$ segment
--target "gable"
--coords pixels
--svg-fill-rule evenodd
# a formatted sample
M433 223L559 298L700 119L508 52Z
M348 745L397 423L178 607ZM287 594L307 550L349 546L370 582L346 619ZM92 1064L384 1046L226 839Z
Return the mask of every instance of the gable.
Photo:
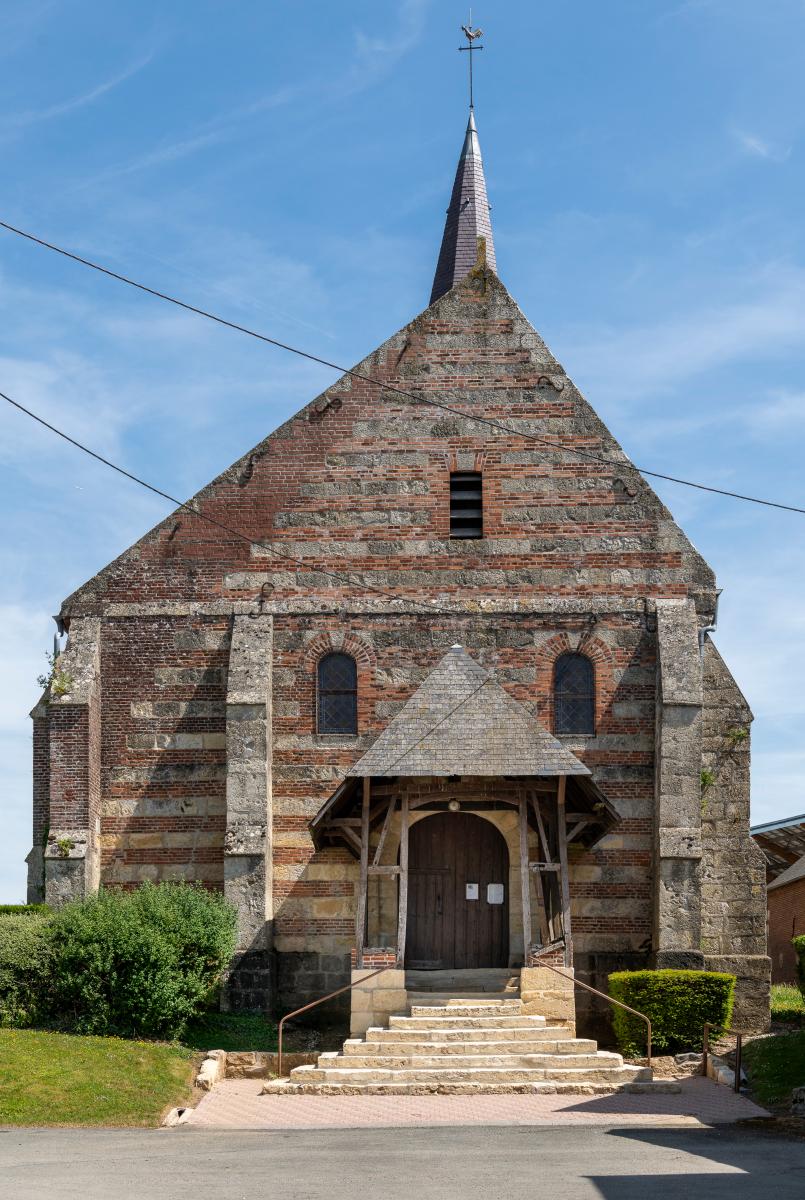
M354 368L359 373L462 410L467 416L455 415L345 375L190 500L190 507L255 539L253 546L185 510L177 510L65 601L61 614L96 613L145 597L164 607L181 600L252 602L261 595L270 607L347 595L366 607L389 604L363 587L365 581L395 595L450 603L450 596L468 595L479 609L534 607L552 596L602 604L626 598L635 605L647 598L692 596L701 614L713 611L714 575L491 271L475 270ZM482 470L484 482L484 539L464 543L449 538L449 471ZM260 542L269 543L299 563L279 560ZM573 449L612 460L615 466L583 459ZM507 431L473 421L472 414L502 423ZM326 571L351 574L350 583L331 579ZM529 440L530 435L564 447L558 450Z

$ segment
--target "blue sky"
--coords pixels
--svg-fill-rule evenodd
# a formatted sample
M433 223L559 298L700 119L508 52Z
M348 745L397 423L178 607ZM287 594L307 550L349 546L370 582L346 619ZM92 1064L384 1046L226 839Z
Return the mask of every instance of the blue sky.
M473 12L487 36L478 60L476 102L501 278L635 461L655 469L802 505L805 420L805 0L579 0L571 4L512 0ZM244 2L5 0L0 58L1 216L163 288L351 365L426 305L466 115L465 61L456 51L467 8L450 0ZM0 239L0 388L174 493L191 494L331 381L331 374L145 298L4 235ZM4 406L0 413L0 813L0 902L21 900L30 831L30 709L60 600L165 514L163 503L107 473ZM717 572L724 589L717 642L754 707L753 818L758 821L803 811L805 695L805 519L663 484L658 491Z

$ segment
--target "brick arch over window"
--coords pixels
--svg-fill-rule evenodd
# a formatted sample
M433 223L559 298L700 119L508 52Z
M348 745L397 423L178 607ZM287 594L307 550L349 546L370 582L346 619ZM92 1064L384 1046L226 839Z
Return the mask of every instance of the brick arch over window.
M594 729L599 731L603 716L611 702L615 686L613 674L615 664L611 649L601 638L594 635L571 632L561 632L547 639L538 649L536 662L537 716L550 729L555 729L554 692L555 666L558 659L564 654L581 654L592 662L595 685L594 706Z
M350 632L337 632L324 631L315 635L306 646L303 656L303 668L308 677L308 699L303 703L302 717L309 702L309 717L314 732L327 733L328 729L319 727L319 669L322 661L332 655L344 655L354 660L357 668L357 728L350 732L359 732L365 727L368 710L368 695L372 686L376 665L376 657L372 648L360 637Z
M323 631L315 635L307 645L304 652L304 666L309 671L314 671L319 659L329 653L343 653L351 655L357 662L360 669L374 673L376 665L376 657L373 649L366 641L351 632L335 632Z

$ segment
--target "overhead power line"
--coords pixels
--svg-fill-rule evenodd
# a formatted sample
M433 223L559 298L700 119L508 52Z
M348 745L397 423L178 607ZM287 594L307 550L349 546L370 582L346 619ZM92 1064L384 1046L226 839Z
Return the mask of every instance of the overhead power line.
M346 582L352 587L370 591L387 599L417 605L427 611L434 611L444 614L444 609L435 603L395 594L378 587L362 579L358 582L345 572L337 572L317 566L279 549L269 542L253 538L225 522L214 518L127 470L79 441L0 390L0 397L21 412L84 453L128 479L181 509L251 546L255 546L279 559L284 560L313 573L317 573L342 583Z
M427 395L413 392L351 368L346 367L238 323L142 283L1 220L0 228L133 288L230 329L345 375L371 384L414 403L430 405L456 416L494 429L510 436L519 437L559 452L573 455L621 470L633 470L643 475L713 494L804 515L805 508L729 490L645 468L627 461L615 460L513 428L500 421L463 410Z

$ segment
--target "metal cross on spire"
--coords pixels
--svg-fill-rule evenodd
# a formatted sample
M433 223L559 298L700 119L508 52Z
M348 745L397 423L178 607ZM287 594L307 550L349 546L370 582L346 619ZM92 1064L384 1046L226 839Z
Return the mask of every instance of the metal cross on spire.
M462 25L462 30L466 37L468 42L466 46L459 47L459 51L464 51L468 52L469 58L469 93L470 109L473 110L473 53L483 49L483 45L475 45L476 41L484 35L482 29L473 29L471 24L472 18L472 11L471 9L467 25Z

